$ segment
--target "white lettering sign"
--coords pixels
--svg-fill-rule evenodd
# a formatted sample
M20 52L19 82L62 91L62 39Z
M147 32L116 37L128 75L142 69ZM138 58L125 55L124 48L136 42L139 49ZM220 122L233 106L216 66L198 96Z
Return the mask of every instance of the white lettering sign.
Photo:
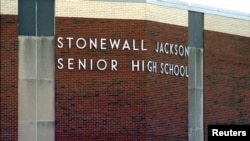
M57 48L61 49L66 48L72 49L73 48L83 50L83 49L88 50L98 50L96 49L105 50L111 50L132 51L140 51L147 52L148 50L144 45L144 40L130 39L132 40L126 39L100 38L86 38L80 37L76 38L72 37L57 37ZM81 58L83 59L75 58L57 58L57 68L60 70L64 69L73 70L77 69L78 70L89 70L94 71L92 70L106 71L104 70L118 71L118 61L115 59L106 60L108 59L87 59ZM160 73L158 74L177 76L184 77L188 77L188 66L174 64L163 62L158 62L151 60L131 60L131 71L138 72L142 72L146 71L152 73ZM165 42L157 41L155 49L153 51L157 54L173 55L174 56L188 57L189 53L188 46L183 45L169 42Z

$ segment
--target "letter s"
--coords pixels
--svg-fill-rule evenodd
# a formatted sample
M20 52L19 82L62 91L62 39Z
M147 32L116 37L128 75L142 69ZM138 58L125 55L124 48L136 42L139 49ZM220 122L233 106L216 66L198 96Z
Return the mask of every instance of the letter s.
M63 42L62 44L63 37L58 37L57 39L58 43L57 47L59 48L63 48Z
M246 136L246 134L247 136L246 131L242 131L242 136Z
M63 66L64 68L62 61L63 63L63 58L59 58L57 62L58 62L59 65L58 66L57 65L58 69L63 69Z

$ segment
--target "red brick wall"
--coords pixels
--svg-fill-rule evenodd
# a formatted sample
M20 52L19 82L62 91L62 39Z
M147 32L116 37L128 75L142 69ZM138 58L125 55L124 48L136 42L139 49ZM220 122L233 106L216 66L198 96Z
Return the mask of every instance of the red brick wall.
M67 18L62 18L56 17L56 38L60 36L65 37L72 37L76 38L80 37L89 38L114 38L123 40L127 39L131 41L133 39L144 40L144 46L149 50L145 52L141 51L102 50L78 49L72 44L71 50L66 47L60 49L56 47L56 69L55 73L56 85L56 140L84 140L88 139L109 140L148 140L152 139L161 140L187 140L187 78L160 74L158 69L156 73L151 73L147 71L139 72L131 70L131 60L142 60L187 65L187 58L183 57L155 53L156 41L161 41L177 43L187 45L187 28L153 22L136 20L118 20ZM101 58L109 60L115 58L118 62L118 71L112 71L108 70L104 71L90 70L77 70L77 64L74 70L69 70L65 68L61 70L57 69L57 58L72 58L76 59L83 58L96 60Z
M0 57L1 61L0 72L0 124L0 140L3 141L13 141L17 140L17 130L18 124L17 117L18 113L17 108L18 104L17 101L18 94L17 96L18 88L18 52L18 18L17 16L9 15L0 15L0 22L1 28L0 33L1 31L0 40Z
M150 60L158 62L164 62L176 64L187 65L187 58L162 54L158 54L153 51L155 47L156 41L163 41L183 44L187 45L187 29L183 27L147 21L133 20L114 20L96 19L62 18L56 17L56 35L64 37L68 36L90 38L119 38L123 40L139 39L144 39L144 45L148 50L147 52L135 51L123 51L109 50L105 51L84 49L84 50L76 49L74 44L72 49L63 48L63 49L56 48L56 58L83 58L96 60L101 58L109 60L115 58L118 62L118 71L114 71L67 70L65 67L62 71L56 68L56 140L82 140L86 139L129 140L148 140L152 139L159 140L187 140L187 78L146 72L132 72L130 61L139 59L144 60ZM249 37L244 37L216 32L209 31L205 31L204 40L204 116L205 140L207 140L207 125L212 124L249 124L250 114L249 108L250 98L250 65L249 63L250 41ZM18 48L18 20L17 16L1 15L1 41L0 46L1 67L0 71L1 75L1 97L0 110L1 114L0 131L1 141L12 141L17 140L17 130L18 126L17 119L18 115L17 108Z
M123 40L139 39L144 39L144 45L148 50L147 52L135 51L123 51L109 50L105 51L84 49L84 50L76 49L74 44L72 49L63 48L63 49L56 48L56 58L83 58L96 60L101 58L109 60L115 58L118 62L118 71L112 71L67 70L65 67L62 71L56 68L56 140L82 140L86 139L129 140L148 140L152 139L159 140L187 140L187 78L146 72L132 72L130 61L139 59L144 60L150 60L158 62L164 62L176 64L187 65L187 58L162 54L158 54L153 51L155 47L156 41L179 43L185 45L187 44L187 29L183 27L147 21L133 20L77 19L79 18L62 18L56 17L56 35L64 37L68 36L90 38L119 38ZM250 98L250 65L249 63L250 41L249 37L244 37L216 32L210 31L205 31L204 40L204 118L205 140L207 140L207 125L212 124L249 124L250 114L249 108ZM1 15L1 45L0 49L1 55L1 67L0 71L1 75L1 97L0 110L1 114L0 131L0 141L13 141L17 140L18 116L17 108L18 74L18 20L17 16Z
M204 40L204 44L205 48L204 53L204 83L205 91L204 89L205 124L205 137L207 141L207 125L212 124L249 124L250 122L250 68L250 38L216 32L209 31L205 31Z
M147 90L147 103L146 107L147 111L146 116L147 124L147 136L146 140L167 140L171 141L178 140L188 140L188 136L187 132L188 126L187 120L188 122L187 103L188 93L187 88L188 78L160 74L159 72L156 74L148 74L145 80L147 84L146 88ZM145 37L147 41L147 45L151 48L148 52L147 57L158 62L169 63L181 65L187 65L188 59L187 57L183 57L163 54L156 53L151 49L156 47L156 41L169 42L185 45L187 45L187 28L178 26L154 22L146 21L147 25L145 29L146 33Z

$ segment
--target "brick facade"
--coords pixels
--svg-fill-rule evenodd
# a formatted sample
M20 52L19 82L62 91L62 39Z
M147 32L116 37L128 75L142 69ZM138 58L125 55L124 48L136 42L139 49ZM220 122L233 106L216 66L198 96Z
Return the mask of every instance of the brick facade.
M230 125L249 124L250 112L250 70L250 59L249 55L250 51L250 38L248 37L238 36L211 31L205 31L204 40L204 89L204 115L205 137L207 137L207 125L214 124L225 124Z
M18 105L17 101L18 97L18 41L18 18L17 16L9 15L0 15L1 32L0 39L0 56L1 60L0 75L0 127L0 140L3 141L16 141L17 139L18 118L18 113L17 109Z
M55 101L56 117L56 140L123 140L187 140L188 136L187 85L188 78L160 74L158 69L157 73L145 72L131 71L131 60L140 60L162 62L177 64L182 65L187 65L187 57L182 57L178 56L155 53L154 49L156 45L156 41L169 42L187 45L187 28L185 27L144 20L94 19L96 18L68 18L56 17L56 37L72 37L76 38L80 37L89 38L116 38L122 41L126 39L130 41L134 39L139 40L143 39L145 48L149 51L108 50L78 49L72 43L72 48L68 50L66 42L64 49L57 48L57 43L55 43L56 55L55 65L56 97ZM207 125L214 124L249 124L250 113L249 108L250 99L249 95L250 91L250 65L249 63L250 41L249 37L205 30L204 39L204 123L205 140L207 140ZM1 71L1 96L0 111L1 115L0 124L0 141L15 141L18 137L18 64L18 15L1 15ZM109 67L104 71L99 71L95 66L93 71L89 70L77 70L77 64L74 64L75 70L69 70L65 68L61 70L57 68L57 58L74 58L75 60L84 58L96 60L101 59L110 60L115 58L118 62L117 71L111 71Z
M167 139L171 140L182 139L187 139L187 78L160 74L158 69L156 73L151 73L147 71L139 72L131 70L131 60L140 60L173 63L187 65L187 58L183 57L155 53L156 41L161 41L187 44L187 29L182 27L141 20L116 20L94 19L72 18L58 18L56 20L56 35L65 37L74 37L71 50L67 48L67 44L62 49L56 48L56 58L94 59L95 60L102 58L107 59L117 59L118 63L118 70L113 72L109 71L88 70L69 70L65 68L61 70L56 68L56 137L57 140L97 139L104 140L146 140L150 139L163 140ZM74 44L78 37L91 38L116 38L124 40L127 39L144 39L144 45L149 51L108 50L102 51L99 49L92 50L88 49L79 50ZM68 64L64 62L64 66ZM76 64L73 68L77 68Z

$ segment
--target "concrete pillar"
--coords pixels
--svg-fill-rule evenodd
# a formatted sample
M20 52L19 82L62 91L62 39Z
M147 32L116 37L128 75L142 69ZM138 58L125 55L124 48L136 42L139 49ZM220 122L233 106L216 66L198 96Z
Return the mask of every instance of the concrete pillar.
M188 68L189 72L188 85L188 125L189 141L203 141L204 139L203 118L203 25L204 27L203 20L203 13L189 11L188 16L188 41L189 49Z
M55 86L54 77L54 0L19 0L18 3L19 27L19 34L18 38L19 44L18 53L18 141L53 141L55 138L55 114L54 107L55 95L54 84Z

